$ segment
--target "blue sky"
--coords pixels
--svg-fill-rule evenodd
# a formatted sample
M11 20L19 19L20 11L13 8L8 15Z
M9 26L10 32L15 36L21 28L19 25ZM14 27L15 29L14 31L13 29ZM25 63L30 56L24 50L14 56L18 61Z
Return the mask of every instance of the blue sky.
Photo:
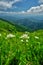
M0 0L0 14L42 14L43 12L43 0Z

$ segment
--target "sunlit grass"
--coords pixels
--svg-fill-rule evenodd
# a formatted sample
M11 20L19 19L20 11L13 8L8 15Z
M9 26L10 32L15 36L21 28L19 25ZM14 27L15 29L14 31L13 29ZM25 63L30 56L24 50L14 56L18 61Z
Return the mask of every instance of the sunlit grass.
M6 28L7 24L6 25L4 28L1 26L2 24L1 22L0 29L2 28L3 30L0 30L0 65L43 65L43 30L39 30L39 31L32 32L30 33L30 32L18 32L15 30L15 27L13 28L13 26L12 25L9 25L10 29L9 28L8 29ZM10 30L12 28L12 30ZM10 26L11 26L11 27ZM14 29L14 30L13 30ZM10 31L9 30L10 30ZM12 32L13 31L13 32Z

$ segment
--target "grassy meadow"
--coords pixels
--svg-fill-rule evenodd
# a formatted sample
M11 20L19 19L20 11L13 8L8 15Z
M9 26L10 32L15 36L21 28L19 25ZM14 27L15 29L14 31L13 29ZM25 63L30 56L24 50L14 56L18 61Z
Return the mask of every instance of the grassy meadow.
M13 25L13 24L10 23L2 20L0 20L0 65L43 65L43 30L39 30L32 32L26 32L28 31L23 32L17 31L18 27ZM20 28L19 27L19 29L20 29ZM23 31L23 28L22 29Z

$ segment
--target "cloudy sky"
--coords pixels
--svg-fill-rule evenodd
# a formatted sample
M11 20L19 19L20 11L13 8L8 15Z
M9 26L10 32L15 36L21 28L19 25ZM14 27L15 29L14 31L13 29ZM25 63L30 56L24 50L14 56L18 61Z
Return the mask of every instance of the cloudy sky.
M0 14L43 14L43 0L0 0Z

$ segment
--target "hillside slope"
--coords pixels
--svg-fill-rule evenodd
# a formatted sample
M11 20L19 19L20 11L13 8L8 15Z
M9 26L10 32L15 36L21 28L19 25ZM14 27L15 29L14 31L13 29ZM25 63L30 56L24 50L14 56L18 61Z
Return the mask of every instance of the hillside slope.
M17 31L21 32L28 31L30 30L25 27L26 26L17 25L19 24L14 24L6 20L2 19L0 19L0 26L2 24L3 27L6 28L8 29L6 30L12 29L10 31L14 30L12 31L14 31L15 28L16 30ZM3 25L4 25L5 26L3 26Z
M19 31L20 27L19 29L18 26L12 24L2 20L0 20L0 65L43 65L43 30L40 30L36 31L29 33L31 32L25 32L17 31L17 27Z

